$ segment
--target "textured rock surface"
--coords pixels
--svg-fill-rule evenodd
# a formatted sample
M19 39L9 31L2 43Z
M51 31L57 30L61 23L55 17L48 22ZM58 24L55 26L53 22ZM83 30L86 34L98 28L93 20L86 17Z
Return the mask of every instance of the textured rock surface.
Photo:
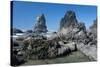
M83 52L83 53L91 58L94 58L92 59L97 60L97 20L98 19L94 20L93 25L90 25L92 26L88 29L90 30L87 30L84 23L80 23L78 22L76 17L75 12L71 11L67 11L67 12L64 17L64 18L61 19L60 26L59 35L59 37L60 35L62 40L66 40L68 42L67 45L68 46L72 49L75 49L74 45L72 45L73 42L76 44L78 49ZM62 44L65 45L67 44ZM70 43L71 41L72 43Z
M62 19L61 18L60 25L60 30L58 31L63 32L63 34L69 33L71 30L77 26L77 19L74 11L67 11Z
M47 31L46 22L44 14L41 15L37 17L37 21L34 27L33 32L38 33L46 33Z
M68 11L64 14L66 15L61 19L60 28L61 30L63 26L65 28L71 27L74 27L77 23L77 21L76 16L74 11Z
M86 28L84 23L78 23L75 12L73 11L68 11L64 14L66 15L61 19L60 24L60 31L59 29L60 33L61 33L65 35L66 34L71 34L69 33L75 34L80 32L81 31L86 32Z
M97 37L97 20L98 19L94 20L93 24L90 28L90 33L92 33L95 37L96 39Z
M78 49L91 59L96 60L97 60L97 47L94 45L85 45L81 43L79 45L81 46L78 46Z
M66 55L69 54L71 51L75 50L75 44L74 43L70 43L70 45L69 44L66 44L66 46L62 44L59 43L59 44L57 40L53 39L52 40L34 39L34 38L29 38L29 39L26 39L23 41L24 42L24 47L23 48L25 51L27 51L26 53L27 53L27 56L29 54L31 59L32 58L32 59L46 59L46 58L53 58L61 55ZM27 53L28 51L32 53ZM36 56L36 57L33 57L33 56ZM70 46L70 45L72 45ZM38 57L36 58L36 57ZM30 49L29 49L30 48ZM30 51L29 50L30 50Z

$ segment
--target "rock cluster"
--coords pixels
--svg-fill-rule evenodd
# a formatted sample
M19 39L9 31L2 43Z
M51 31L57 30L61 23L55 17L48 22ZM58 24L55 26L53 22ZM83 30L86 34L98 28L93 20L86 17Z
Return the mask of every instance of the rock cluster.
M31 39L27 39L23 41L24 43L24 45L23 50L26 51L26 54L29 55L30 58L33 59L40 59L53 58L58 56L67 54L71 52L71 50L70 49L65 47L65 48L66 49L62 50L64 48L64 47L61 46L58 42L59 41L54 40L56 39L50 40L36 39L32 38ZM63 51L61 52L61 50ZM29 51L29 52L28 53L28 51Z
M96 61L97 55L96 53L97 49L96 51L97 39L97 20L95 20L93 24L89 29L90 30L87 30L84 23L80 23L77 21L75 13L73 11L69 11L65 14L64 18L61 19L60 25L59 36L61 36L62 40L65 40L69 42L75 42L77 44L77 48L83 52L85 54L90 57L94 58ZM88 48L90 49L87 49Z

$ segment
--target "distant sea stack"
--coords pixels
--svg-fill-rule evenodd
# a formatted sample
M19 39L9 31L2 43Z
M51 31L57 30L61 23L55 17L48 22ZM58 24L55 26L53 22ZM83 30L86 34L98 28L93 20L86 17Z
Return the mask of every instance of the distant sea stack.
M15 28L11 28L12 33L10 34L13 35L17 33L23 33L23 31L19 29Z
M42 34L40 33L45 33L49 30L47 30L46 22L44 14L41 14L41 15L37 17L37 21L35 25L34 24L33 32L35 33Z
M97 20L98 19L94 20L93 25L89 26L91 27L89 28L92 33L97 34Z

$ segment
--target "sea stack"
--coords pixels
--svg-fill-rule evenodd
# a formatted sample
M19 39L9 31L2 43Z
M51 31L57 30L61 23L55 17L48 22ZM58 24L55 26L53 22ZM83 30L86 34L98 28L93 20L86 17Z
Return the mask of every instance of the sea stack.
M41 14L41 15L37 17L37 21L33 29L33 32L39 34L43 33L47 33L47 31L46 20L44 14Z
M74 11L69 10L69 11L66 12L64 16L61 20L60 23L60 27L59 31L65 33L67 33L76 26L78 25L78 20L77 22L76 16Z

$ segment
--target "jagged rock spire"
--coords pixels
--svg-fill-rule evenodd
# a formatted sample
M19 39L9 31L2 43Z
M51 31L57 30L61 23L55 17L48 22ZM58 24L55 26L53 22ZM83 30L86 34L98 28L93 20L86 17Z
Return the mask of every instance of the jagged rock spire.
M46 21L45 18L44 14L41 14L41 15L37 17L37 21L33 29L33 32L36 33L46 33L47 31Z
M60 25L60 30L62 27L66 28L67 27L71 27L69 26L74 27L77 23L77 21L76 16L74 11L72 11L70 10L66 12L64 16L61 20Z

